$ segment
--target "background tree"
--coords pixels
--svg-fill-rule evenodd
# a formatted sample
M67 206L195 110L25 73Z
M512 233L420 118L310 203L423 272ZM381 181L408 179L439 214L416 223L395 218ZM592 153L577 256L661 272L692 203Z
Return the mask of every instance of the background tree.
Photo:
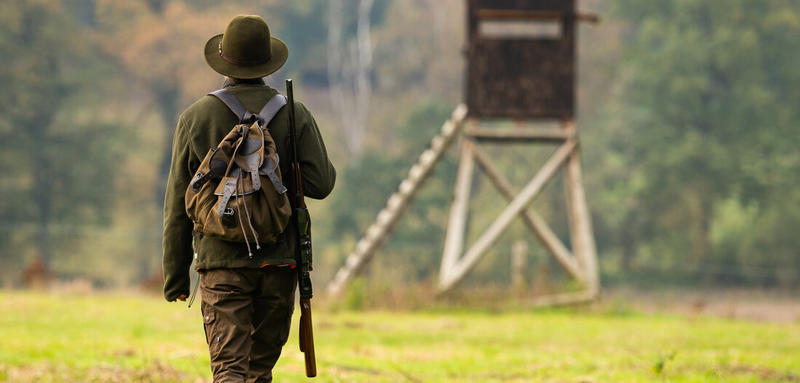
M116 141L123 132L117 126L81 112L78 104L97 98L95 77L108 69L92 60L96 47L87 31L77 24L71 14L58 0L4 2L0 11L0 49L8 53L0 72L0 80L7 90L0 94L0 149L3 197L0 201L3 224L0 228L0 250L5 255L0 262L13 266L33 254L48 264L53 260L54 244L62 249L75 242L70 234L74 225L107 223L111 215L109 210L114 196L114 169L124 150Z
M725 279L737 274L743 238L759 235L756 230L740 230L743 236L723 238L717 234L727 226L732 214L743 214L749 205L755 207L755 218L782 204L775 192L787 184L781 178L793 179L798 170L798 153L788 142L797 142L800 135L796 128L800 117L795 106L800 97L798 87L788 86L799 79L800 38L800 15L797 2L743 0L642 2L619 0L614 2L616 13L630 24L625 36L625 51L619 73L621 88L610 121L624 128L615 132L613 151L609 156L623 160L627 175L618 181L626 184L613 190L627 194L623 223L616 229L631 236L623 239L625 252L636 252L637 260L664 265L686 272ZM729 240L737 241L733 247L720 242ZM727 202L738 208L721 209ZM744 228L752 229L755 222L746 222ZM763 257L767 254L751 254L747 257Z

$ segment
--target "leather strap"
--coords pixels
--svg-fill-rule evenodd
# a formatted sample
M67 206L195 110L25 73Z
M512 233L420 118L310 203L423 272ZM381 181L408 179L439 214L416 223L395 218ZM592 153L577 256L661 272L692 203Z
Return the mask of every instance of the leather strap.
M262 126L266 127L269 123L283 106L287 104L287 98L280 94L276 94L263 106L261 110L258 114L259 119Z
M224 178L223 194L219 202L217 213L218 217L222 217L227 207L227 205L230 199L236 191L237 182L237 178L229 177Z
M244 122L250 113L246 109L233 94L228 91L227 89L223 88L210 93L208 94L216 97L224 103L238 118L240 122Z
M222 101L239 119L240 122L248 121L254 115L247 110L236 97L226 89L224 88L209 93L209 95L216 97ZM286 99L287 98L280 94L276 94L265 104L257 115L258 119L262 126L266 126L274 117L281 108L287 103Z
M266 157L264 163L259 170L259 174L267 176L273 185L275 189L279 194L285 194L288 190L281 182L276 173L277 165L270 157ZM280 160L279 158L276 152L276 159Z

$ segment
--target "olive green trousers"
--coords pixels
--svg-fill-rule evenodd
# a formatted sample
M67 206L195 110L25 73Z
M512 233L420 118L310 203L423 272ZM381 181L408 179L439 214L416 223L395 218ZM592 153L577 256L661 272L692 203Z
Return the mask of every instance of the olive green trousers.
M207 342L209 346L211 367L215 383L260 383L272 381L272 370L288 337L294 305L294 294L296 283L296 272L288 267L265 267L261 268L213 269L202 272L200 284L202 301L201 308Z

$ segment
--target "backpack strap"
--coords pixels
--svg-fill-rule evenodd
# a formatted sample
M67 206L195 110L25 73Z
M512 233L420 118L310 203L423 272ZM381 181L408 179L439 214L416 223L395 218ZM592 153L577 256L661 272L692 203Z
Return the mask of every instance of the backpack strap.
M248 119L252 116L235 96L226 89L223 88L209 93L209 95L216 97L224 103L238 118L240 122L242 122Z
M280 94L276 94L273 98L268 101L257 115L262 126L265 128L283 106L287 105L287 98ZM271 158L265 158L261 168L256 171L260 174L265 174L269 179L278 193L281 194L285 193L287 189L282 183L276 172L278 166L277 162L273 162ZM278 162L279 160L278 153L276 151L275 155ZM252 173L254 178L257 178L255 173Z
M263 106L261 110L258 114L259 122L261 122L262 126L266 127L269 123L283 106L287 104L287 98L280 94L276 94Z
M254 115L248 111L246 109L236 97L226 89L224 88L209 93L209 95L216 97L221 101L238 117L240 122L249 121ZM260 123L264 126L266 126L283 106L287 103L286 98L280 94L276 94L263 106L260 112L256 115Z

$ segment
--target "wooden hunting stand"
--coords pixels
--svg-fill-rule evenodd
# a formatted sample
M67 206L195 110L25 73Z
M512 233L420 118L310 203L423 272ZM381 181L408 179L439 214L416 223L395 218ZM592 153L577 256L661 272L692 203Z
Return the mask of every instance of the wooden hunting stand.
M328 287L329 294L339 294L346 283L363 269L407 207L414 195L455 137L461 135L459 166L444 246L439 279L439 292L448 291L469 272L518 216L566 272L583 286L581 292L540 297L538 304L562 304L595 299L599 292L599 278L590 216L583 187L578 135L574 122L575 88L575 46L576 24L578 20L597 21L595 16L576 14L575 0L468 0L468 67L466 93L467 106L460 105L425 152L373 223ZM493 166L481 144L557 145L557 149L523 188L516 194L508 180ZM476 241L463 253L472 183L476 163L509 204ZM540 216L528 206L562 166L565 172L568 217L572 251L568 249ZM527 121L557 121L558 127L521 127L501 130L481 126L481 119L511 119L522 125Z

